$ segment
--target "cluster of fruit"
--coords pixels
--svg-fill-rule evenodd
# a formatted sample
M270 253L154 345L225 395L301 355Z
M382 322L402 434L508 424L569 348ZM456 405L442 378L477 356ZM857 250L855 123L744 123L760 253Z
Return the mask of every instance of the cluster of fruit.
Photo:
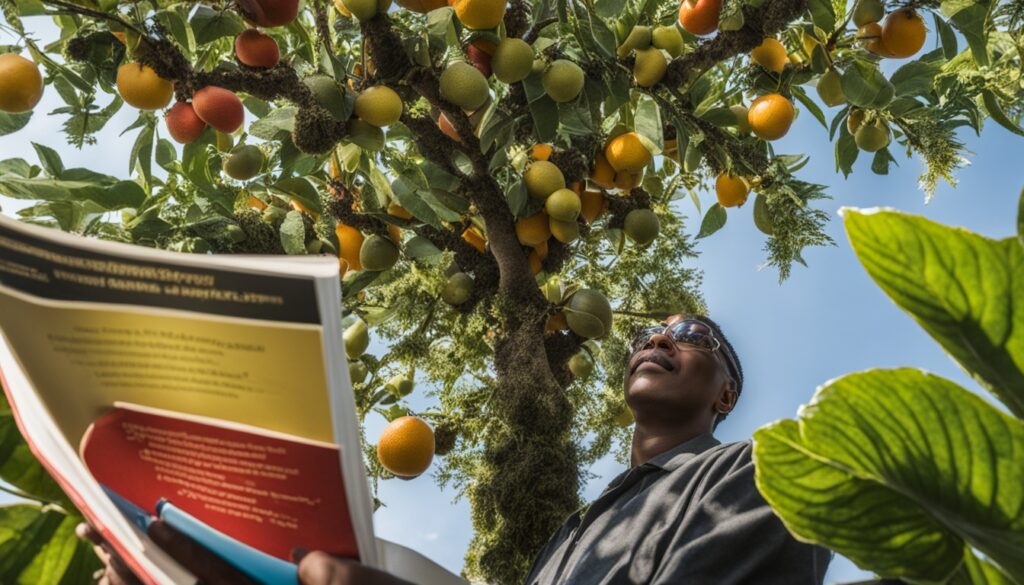
M920 51L924 44L926 36L926 27L920 14L912 7L907 6L885 15L884 3L880 0L859 0L852 15L853 21L858 28L856 36L866 49L880 56L890 58L908 58ZM884 16L884 23L880 23Z
M652 28L648 26L641 25L635 27L631 30L617 50L617 55L622 58L635 51L635 58L633 72L635 82L639 87L651 88L663 79L667 71L669 59L677 57L683 53L684 43L680 30L674 26L659 26Z

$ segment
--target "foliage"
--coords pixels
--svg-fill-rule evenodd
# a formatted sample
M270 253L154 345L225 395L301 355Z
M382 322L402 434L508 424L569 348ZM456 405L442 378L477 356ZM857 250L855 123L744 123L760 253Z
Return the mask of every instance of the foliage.
M851 244L867 271L897 305L911 315L969 373L1005 405L1012 416L948 380L913 369L871 370L827 382L799 413L799 419L778 421L755 432L755 457L758 487L791 531L801 539L828 546L884 577L897 577L913 583L1024 583L1024 459L1024 414L1021 378L1024 373L1024 316L1018 305L1024 297L1020 276L1024 267L1024 249L1017 237L995 240L897 212L845 210L843 214Z
M836 170L850 175L860 152L846 121L852 114L887 126L895 139L873 155L870 171L885 175L900 149L925 161L921 184L930 195L939 180L952 181L966 154L955 133L962 127L979 132L987 118L1020 134L1022 13L1019 1L963 0L916 2L940 44L886 75L877 56L858 42L847 2L818 0L728 0L722 10L720 31L704 40L687 33L659 82L634 84L635 55L621 47L636 26L676 25L678 0L510 0L498 29L470 30L449 6L421 14L402 8L358 20L343 16L324 0L310 0L289 25L264 29L279 45L282 63L265 70L237 63L232 40L247 27L235 3L95 0L0 0L5 22L0 31L35 60L64 105L56 109L69 145L88 145L124 105L116 85L118 65L139 61L174 83L175 99L187 102L197 90L215 85L241 96L250 123L231 136L206 128L195 141L180 147L167 138L161 115L142 111L123 135L133 141L126 180L64 166L55 149L35 144L37 165L20 158L0 161L0 194L32 201L21 219L89 236L190 253L336 254L345 260L344 297L349 321L362 317L388 346L387 354L359 356L369 375L355 386L359 413L395 418L409 412L407 400L386 388L394 374L412 375L437 405L419 414L431 422L443 451L435 476L471 500L476 538L467 556L467 574L496 583L520 582L539 546L577 505L584 468L613 449L624 462L629 438L621 389L624 342L641 322L681 311L703 311L695 243L685 235L681 199L693 200L704 238L716 233L736 211L706 198L721 173L739 175L757 192L768 263L785 279L808 247L833 244L824 231L829 215L817 207L827 188L797 178L812 157L778 153L730 109L774 91L797 104L801 127L820 123L834 141ZM544 203L528 196L522 177L539 142L552 146L551 160L576 191L599 190L607 211L595 219L577 222L580 238L568 244L550 237L544 254L518 242L513 222L539 212ZM464 112L443 97L438 76L453 61L479 59L484 47L508 36L530 42L536 60L529 76L511 85L489 80L489 100L476 112ZM625 131L635 131L652 160L641 176L615 189L592 177L606 142ZM610 336L589 341L556 323L571 294L582 287L602 291L616 311ZM360 252L342 237L345 228L397 239L403 252L398 264L382 273L353 269ZM383 84L398 93L404 106L399 121L380 131L352 117L360 91ZM587 76L577 99L555 102L545 90L543 69L559 58L575 62ZM223 161L237 144L258 145L267 162L250 181L233 181L222 173ZM648 248L639 247L622 234L627 213L651 208L660 218L660 235ZM810 90L828 69L838 72L846 102L829 120ZM747 56L767 36L779 37L789 57L781 73L767 72ZM447 277L456 270L474 278L470 299L453 307L439 298ZM574 379L565 363L580 350L592 354L599 368L588 380ZM26 23L39 16L53 18L61 38L43 47ZM337 80L344 94L328 103L304 81L316 74ZM23 129L34 113L0 114L0 136ZM368 440L363 449L373 484L388 478ZM30 463L11 459L0 474L12 484Z

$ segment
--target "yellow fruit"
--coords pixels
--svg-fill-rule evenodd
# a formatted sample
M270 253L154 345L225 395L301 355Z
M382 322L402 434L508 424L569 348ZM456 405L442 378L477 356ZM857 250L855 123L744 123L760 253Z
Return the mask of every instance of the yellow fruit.
M815 47L822 43L814 36L805 30L801 35L802 46L808 58L812 56Z
M365 381L369 373L367 366L362 361L350 361L348 365L351 380L353 384L360 384Z
M389 87L381 85L368 88L357 96L354 103L354 112L358 117L371 124L378 127L386 127L398 122L403 110L402 100L397 93Z
M833 69L829 69L819 78L816 89L820 98L827 106L832 107L846 103L846 98L842 88L840 75Z
M632 424L635 420L632 411L628 406L624 406L620 412L615 416L615 422L618 426L622 427L626 427Z
M545 210L552 219L568 222L576 219L580 213L582 204L579 195L571 189L563 188L552 193L545 201Z
M351 12L344 4L342 0L333 0L334 5L338 12L347 17L351 17L353 16Z
M723 173L716 178L716 193L719 204L723 207L737 207L743 205L747 199L749 192L749 187L747 183L743 178Z
M765 69L777 73L781 73L788 61L788 56L785 47L776 39L772 37L766 37L759 46L752 50L751 55L752 60Z
M388 204L387 213L392 216L407 220L413 219L412 213L411 213L396 202L393 201Z
M623 191L629 191L641 185L643 177L643 172L636 173L632 173L625 171L623 171L616 174L615 181L615 187Z
M917 11L909 7L905 7L889 14L885 19L882 29L881 39L884 46L891 56L897 58L906 58L914 55L923 47L926 36L926 29L923 19Z
M668 61L664 52L660 49L652 47L637 51L633 72L637 86L649 88L661 81L667 70Z
M856 27L860 27L870 23L878 22L884 17L885 13L884 3L880 0L858 0L853 12L853 21Z
M398 226L388 223L387 230L391 241L397 245L401 244L402 240L402 230Z
M865 115L865 111L858 109L851 109L851 110L847 118L847 129L851 135L855 134L863 122Z
M358 319L344 331L343 338L346 354L348 358L353 360L364 354L370 343L367 324L362 319Z
M623 230L628 237L640 246L646 246L656 239L660 230L660 221L656 214L649 209L642 209L638 208L629 212L625 218Z
M615 169L612 167L602 152L596 155L594 166L591 171L590 180L600 187L607 189L611 189L615 187Z
M531 156L534 160L541 161L548 161L554 149L548 144L537 144L532 147L531 152Z
M451 305L460 305L468 301L472 293L474 282L473 278L467 274L462 272L458 272L450 276L441 292L441 298L447 303Z
M542 78L542 84L548 96L556 102L563 103L575 100L582 90L585 83L584 71L574 62L564 59L558 59L550 64L544 71Z
M534 58L533 48L523 40L515 38L506 38L499 43L492 56L490 64L493 73L498 80L508 84L515 83L526 78L532 70Z
M737 131L741 134L746 134L750 132L751 128L748 121L748 109L744 106L740 104L730 106L730 109L736 117L737 125Z
M515 228L517 237L521 244L529 246L536 246L547 241L551 234L549 227L548 216L543 212L539 212L529 217L521 219L515 223Z
M465 110L470 111L478 109L486 102L489 96L489 88L486 78L477 68L470 64L462 61L457 61L446 67L439 80L439 89L443 98Z
M610 140L605 147L604 155L613 169L618 172L625 171L631 173L640 173L650 162L653 156L641 140L639 135L635 132L626 132Z
M617 56L621 58L628 56L634 50L641 50L650 47L652 40L652 29L648 26L634 26L617 50Z
M795 108L790 100L777 93L772 93L757 98L751 105L748 111L748 122L753 132L761 139L770 141L782 138L789 130L795 117Z
M684 47L684 40L678 28L673 25L668 26L658 26L653 29L652 34L652 44L657 48L667 51L671 57L675 58L682 54Z
M118 68L116 79L116 85L121 96L126 103L141 110L155 110L165 107L170 103L173 93L173 85L170 81L160 78L152 68L138 63L125 63Z
M399 258L399 250L395 242L388 238L379 235L373 234L364 241L361 247L359 255L360 261L365 270L373 272L379 272L389 269L396 264Z
M27 112L33 109L42 97L44 86L43 78L37 66L31 61L13 53L0 54L0 111L15 114Z
M603 193L599 191L585 191L581 196L581 214L588 223L592 223L607 211L608 207L608 202Z
M559 168L551 162L545 161L536 161L529 166L524 174L524 183L528 193L531 197L539 199L545 199L552 193L566 186L564 176Z
M598 291L590 289L581 289L573 294L566 306L566 318L569 328L582 337L589 338L599 338L610 332L612 323L612 309L606 297Z
M506 8L505 0L451 0L451 5L460 21L466 27L472 29L489 29L496 28L503 20Z
M872 124L862 124L858 129L854 135L855 142L858 148L866 152L876 152L886 147L889 143L891 139L888 127L881 120L877 120Z
M486 250L486 238L474 227L470 227L465 230L462 235L462 239L482 253Z
M865 48L872 52L885 57L891 57L892 54L885 45L882 36L882 26L877 23L870 23L860 27L856 33L856 39L862 43Z
M348 10L350 14L355 16L360 21L366 21L373 18L378 13L379 9L377 0L342 0L343 4Z
M549 218L550 229L553 237L563 243L568 244L579 238L579 225L575 220L565 221Z
M593 373L594 367L594 363L589 353L582 349L572 356L568 362L568 367L574 376L581 379L586 379Z
M410 416L403 416L389 423L382 433L377 445L377 456L382 466L396 476L410 478L420 475L428 469L434 456L435 446L434 433L428 424L418 417Z
M336 233L339 243L339 257L346 262L349 268L356 271L362 270L362 266L359 257L361 248L365 238L361 232L355 228L344 224L339 223L336 228Z

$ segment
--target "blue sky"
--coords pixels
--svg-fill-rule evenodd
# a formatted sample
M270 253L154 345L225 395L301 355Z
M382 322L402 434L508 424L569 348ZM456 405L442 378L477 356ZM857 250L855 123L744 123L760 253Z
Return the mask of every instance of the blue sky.
M796 267L790 280L779 286L775 270L757 268L764 260L764 236L753 226L751 204L730 211L726 228L699 243L700 257L691 263L704 271L704 292L715 320L721 323L737 351L745 369L745 390L736 410L717 431L721 441L747 440L755 429L778 418L793 417L799 405L808 401L817 386L836 376L873 367L915 366L946 376L977 392L977 388L923 331L872 283L851 252L837 217L827 227L838 246L808 250L805 256L810 268ZM841 206L890 206L997 238L1014 234L1017 196L1024 183L1024 166L1019 163L1024 141L990 122L980 139L968 133L962 136L971 152L969 166L958 174L958 189L943 184L928 205L916 183L923 163L895 153L900 166L884 177L871 174L868 160L859 160L849 181L834 172L832 149L825 131L808 113L802 114L789 135L774 144L778 153L811 153L811 163L798 173L802 179L829 185L833 200L818 203L831 214ZM387 505L374 515L378 535L411 546L457 573L472 532L467 502L452 503L454 492L439 490L427 475L416 480L383 482L379 494ZM29 126L16 134L0 137L0 160L19 156L35 162L30 140L59 149L67 167L82 166L121 177L128 177L127 161L136 131L119 138L118 133L135 119L135 111L126 106L99 136L99 144L79 151L67 146L59 130L63 117L43 115L61 105L50 87ZM622 468L607 457L590 470L598 476L585 486L585 499L594 499ZM867 575L839 558L833 564L827 582L850 580ZM688 217L688 232L695 234L701 221L690 200L679 201L679 212ZM368 436L375 439L385 422L375 416L367 421ZM0 197L0 206L8 215L22 205ZM426 408L428 401L414 396L413 408ZM705 207L713 201L714 193L703 193ZM371 352L382 354L380 346L371 346ZM28 25L41 26L36 17Z

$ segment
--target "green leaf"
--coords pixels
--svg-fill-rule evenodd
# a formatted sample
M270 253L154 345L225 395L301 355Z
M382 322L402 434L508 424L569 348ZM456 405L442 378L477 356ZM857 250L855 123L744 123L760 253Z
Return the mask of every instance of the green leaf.
M410 184L406 177L400 177L391 183L391 191L400 206L408 211L418 220L441 229L441 224L434 210L419 196L419 192L415 190L414 186Z
M72 584L93 582L92 573L102 566L93 551L91 544L76 537L74 528L80 521L80 517L67 515L56 509L20 504L0 508L0 582L20 585L39 584Z
M148 186L152 181L152 170L153 148L156 118L150 118L149 123L142 128L133 146L130 154L129 171L135 171L136 162Z
M835 13L830 0L808 0L807 4L813 21L814 25L823 30L826 34L830 34L835 29L836 21Z
M938 33L941 41L944 56L947 60L951 60L957 56L959 52L958 43L955 32L949 24L944 21L938 13L933 13L933 19L937 33Z
M55 150L49 147L32 142L32 145L36 152L43 170L50 176L59 179L64 171L64 166L60 156Z
M888 175L890 164L896 162L887 147L876 152L873 157L871 167L872 171L876 174L881 175Z
M635 115L635 131L643 138L656 148L658 153L664 149L664 126L662 122L660 109L654 99L644 94L639 97Z
M280 131L291 133L294 129L297 108L293 106L286 106L272 111L266 116L252 123L247 131L251 135L264 140L274 140Z
M972 376L995 395L1018 417L1024 416L1024 260L1024 250L1015 238L992 240L962 229L952 228L916 216L890 211L865 212L845 207L841 212L852 247L869 274L897 305L908 313Z
M894 98L895 89L879 70L877 66L870 63L855 61L842 73L841 82L843 92L850 104L867 109L882 109Z
M1011 132L1024 137L1024 130L1005 113L997 97L991 90L983 89L982 96L985 107L992 119Z
M286 253L292 255L301 255L306 254L305 237L305 226L301 212L293 210L287 214L280 227L280 239L283 247Z
M934 79L941 69L940 63L915 60L904 65L894 72L890 79L894 87L897 96L927 96L932 92Z
M157 141L155 159L158 165L170 172L175 168L173 164L177 159L177 153L173 144L167 140L162 138Z
M603 18L609 18L613 19L620 16L626 4L626 0L596 0L594 3L594 9L596 14Z
M700 230L697 236L698 239L709 236L721 229L725 225L727 218L727 211L718 203L714 203L708 210L703 218Z
M48 502L62 502L66 501L61 490L33 455L17 428L13 415L0 394L0 479L38 500Z
M2 136L13 133L25 127L29 122L32 115L32 111L19 114L12 114L0 111L0 136Z
M987 66L989 62L986 26L989 10L988 4L984 2L978 2L958 11L949 18L951 22L963 35L967 41L974 59L979 65Z
M824 115L820 107L811 99L807 95L805 91L801 88L794 86L792 89L792 93L800 102L816 119L827 131L828 127L828 124Z
M844 177L848 177L852 172L852 168L859 155L860 150L856 145L854 138L848 131L845 124L842 124L840 131L840 137L836 143L835 150L836 170L842 172Z
M297 200L308 209L316 213L320 213L322 209L319 192L307 179L300 177L294 177L281 180L274 184L273 188L280 191L290 197Z
M411 238L403 245L405 256L412 259L430 257L441 253L441 250L428 239L418 235Z
M1024 577L1024 470L1019 457L1024 451L1024 425L951 381L910 368L893 370L874 370L845 376L826 384L800 412L800 421L780 421L755 432L756 485L790 531L803 540L821 543L882 576L903 578L914 581L942 582L961 565L966 543L976 548L1014 577Z
M1018 239L1022 246L1024 246L1024 190L1022 190L1018 205L1017 225Z
M190 24L197 44L202 45L223 37L233 37L245 30L245 26L238 14L232 10L217 10L200 4L190 20Z
M113 177L105 177L101 182L93 180L62 180L43 178L27 179L8 174L0 177L0 194L19 199L34 199L48 201L92 201L109 210L120 209L126 207L137 207L145 198L145 192L136 184L129 181L117 182ZM76 168L64 173L65 177Z

